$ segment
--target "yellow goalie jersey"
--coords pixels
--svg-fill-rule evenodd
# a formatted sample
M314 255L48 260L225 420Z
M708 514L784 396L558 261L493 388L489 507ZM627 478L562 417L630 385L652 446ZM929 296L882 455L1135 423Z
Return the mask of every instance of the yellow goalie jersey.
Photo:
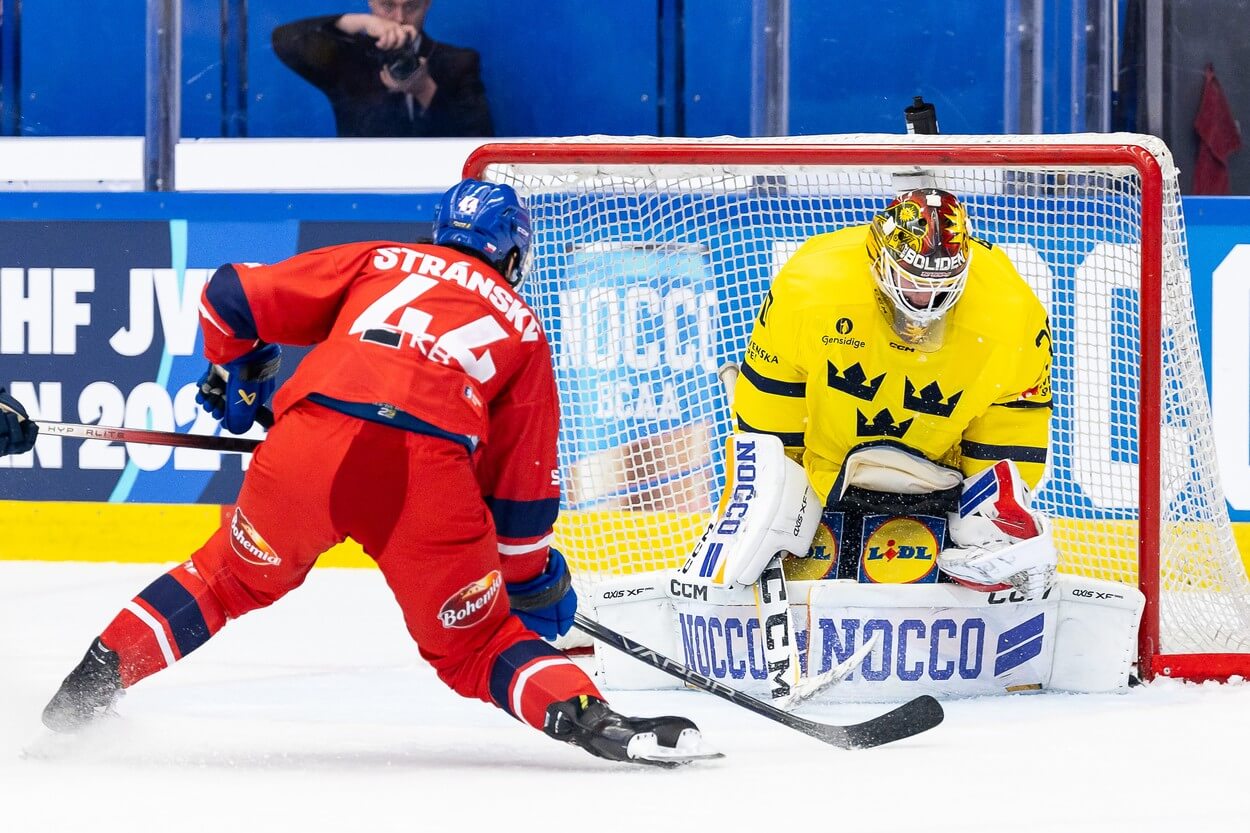
M800 449L810 482L826 505L847 454L859 446L894 443L971 475L1004 458L1014 461L1031 487L1036 486L1046 465L1051 404L1050 374L1051 340L1045 309L1000 249L974 240L966 288L945 319L945 332L940 348L929 353L903 343L880 308L867 249L868 226L858 226L809 239L780 270L758 314L733 396L737 430L778 434L789 449Z

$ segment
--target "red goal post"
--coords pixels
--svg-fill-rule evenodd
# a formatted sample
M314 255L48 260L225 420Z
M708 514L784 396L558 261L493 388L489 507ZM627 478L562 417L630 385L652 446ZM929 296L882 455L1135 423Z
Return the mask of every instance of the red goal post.
M723 396L706 376L706 365L741 358L750 324L776 267L802 238L866 220L907 182L931 181L965 199L974 233L1004 248L1050 309L1055 342L1055 417L1048 474L1035 497L1055 517L1061 569L1140 585L1147 599L1140 636L1139 673L1208 680L1250 674L1250 586L1236 549L1219 480L1192 302L1176 169L1162 141L1135 133L1073 136L833 136L759 140L580 139L487 144L466 160L464 175L512 184L531 207L536 235L526 292L551 335L562 404L561 460L566 484L565 510L557 534L571 561L593 583L598 576L673 565L694 541L717 495L719 447L729 429ZM690 344L705 342L696 305L706 311L715 341L693 374Z

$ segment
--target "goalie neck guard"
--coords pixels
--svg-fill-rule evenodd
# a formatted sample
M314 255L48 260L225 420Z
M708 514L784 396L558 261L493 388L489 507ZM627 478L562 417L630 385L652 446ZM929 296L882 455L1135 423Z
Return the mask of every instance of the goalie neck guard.
M941 347L945 316L958 300L965 287L970 260L968 220L964 207L954 195L936 188L923 188L902 193L872 219L867 247L877 288L879 305L897 334L909 344L923 350L935 350Z

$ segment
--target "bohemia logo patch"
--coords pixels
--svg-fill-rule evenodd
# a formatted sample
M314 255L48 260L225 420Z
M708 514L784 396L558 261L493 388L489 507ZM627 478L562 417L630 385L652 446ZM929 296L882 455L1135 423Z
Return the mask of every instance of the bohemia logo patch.
M860 561L859 579L860 583L935 583L938 577L936 557L945 533L945 519L927 516L898 517L894 516L870 515L863 519L863 548Z
M231 542L234 552L247 563L262 566L277 566L281 564L282 559L274 553L268 544L240 509L236 506L231 525Z
M445 601L438 614L438 618L444 628L469 628L479 623L489 614L504 585L501 572L496 569L484 577L462 588Z

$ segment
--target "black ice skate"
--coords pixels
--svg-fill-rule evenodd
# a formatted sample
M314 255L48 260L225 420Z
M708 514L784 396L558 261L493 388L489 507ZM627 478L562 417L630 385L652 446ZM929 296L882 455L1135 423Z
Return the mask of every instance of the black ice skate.
M72 732L80 730L103 715L109 713L123 691L119 671L119 656L97 639L79 664L65 679L60 688L45 708L42 715L43 724L55 732Z
M670 767L696 760L724 757L706 746L698 729L690 720L681 717L629 718L616 713L601 700L583 695L569 700L555 703L548 707L544 730L552 738L579 746L594 755L607 759Z

